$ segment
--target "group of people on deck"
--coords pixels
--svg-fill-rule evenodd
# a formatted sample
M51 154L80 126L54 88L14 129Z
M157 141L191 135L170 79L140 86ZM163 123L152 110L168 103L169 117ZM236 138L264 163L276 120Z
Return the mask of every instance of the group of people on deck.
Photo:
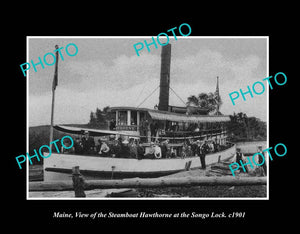
M63 153L72 153L84 155L96 155L104 157L129 158L144 159L150 159L173 158L180 157L182 158L196 156L200 157L201 162L203 166L202 168L205 168L205 155L210 152L216 152L218 149L218 145L213 141L210 142L197 140L196 142L192 140L184 142L182 146L178 147L171 147L168 140L151 142L145 147L138 139L130 138L127 140L118 139L102 140L98 139L95 143L94 137L89 136L88 131L81 139L76 137L74 144L72 148L64 151Z

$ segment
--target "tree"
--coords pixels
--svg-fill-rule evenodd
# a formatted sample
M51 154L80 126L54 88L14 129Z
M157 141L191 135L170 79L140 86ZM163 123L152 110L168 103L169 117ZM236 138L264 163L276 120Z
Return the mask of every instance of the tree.
M105 117L103 113L103 111L99 110L101 109L96 108L96 113L95 111L96 118L96 122L99 123L104 122L105 121Z
M187 105L190 106L194 106L199 107L203 109L207 109L209 113L216 112L214 113L218 112L219 109L222 104L222 102L220 96L215 93L210 92L208 93L200 93L198 96L192 95L187 98ZM220 112L217 114L221 114Z
M91 111L90 115L90 119L89 124L93 126L95 126L97 121L96 120L95 113Z
M109 106L107 106L102 109L102 110L98 108L97 107L95 112L91 111L90 115L90 119L88 124L90 127L107 128L107 123L109 119L110 121L111 113L109 111Z
M230 121L227 126L228 126L229 134L232 138L232 140L265 140L267 135L267 132L266 123L255 117L247 117L246 113L240 112L239 113L228 116L230 117Z

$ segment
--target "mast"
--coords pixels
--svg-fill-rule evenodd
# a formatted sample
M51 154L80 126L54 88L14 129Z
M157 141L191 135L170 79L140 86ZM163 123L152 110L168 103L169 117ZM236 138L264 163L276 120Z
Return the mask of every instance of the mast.
M56 56L55 69L53 81L52 86L52 98L51 115L51 121L50 132L50 136L49 145L51 145L51 143L53 140L53 130L54 116L54 112L55 94L55 90L58 83L58 52L59 46L57 45L55 45L56 51Z

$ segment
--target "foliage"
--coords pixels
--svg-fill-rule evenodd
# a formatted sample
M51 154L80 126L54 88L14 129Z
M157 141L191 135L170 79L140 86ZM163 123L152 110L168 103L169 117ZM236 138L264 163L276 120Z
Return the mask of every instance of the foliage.
M109 111L109 106L107 106L102 109L102 110L98 108L97 107L95 112L91 111L90 115L90 119L88 125L88 127L99 128L104 129L102 128L107 128L108 124L108 121L112 118L112 114Z
M229 116L230 118L230 122L229 122L227 127L228 127L229 134L228 134L232 141L245 140L266 140L267 134L267 132L266 123L255 117L248 117L245 113L239 112L241 113L233 113L235 114Z
M219 95L215 93L210 92L208 93L201 93L197 95L199 96L192 95L187 98L187 105L190 106L194 106L199 107L204 109L208 109L209 114L210 113L214 112L218 112L221 105L222 105L222 101Z

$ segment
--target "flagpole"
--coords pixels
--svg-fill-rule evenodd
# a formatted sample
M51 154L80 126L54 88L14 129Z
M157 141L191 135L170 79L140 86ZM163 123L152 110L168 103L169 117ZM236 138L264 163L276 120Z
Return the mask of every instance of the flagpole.
M49 145L51 145L51 143L53 140L53 132L54 116L54 111L55 95L55 91L57 84L58 75L57 71L58 67L58 45L55 46L56 50L56 56L55 69L53 81L52 86L52 98L51 115L51 119L50 136Z
M55 94L55 90L53 90L52 93L52 100L51 115L51 120L50 135L50 139L49 146L53 140L53 120L54 110Z

